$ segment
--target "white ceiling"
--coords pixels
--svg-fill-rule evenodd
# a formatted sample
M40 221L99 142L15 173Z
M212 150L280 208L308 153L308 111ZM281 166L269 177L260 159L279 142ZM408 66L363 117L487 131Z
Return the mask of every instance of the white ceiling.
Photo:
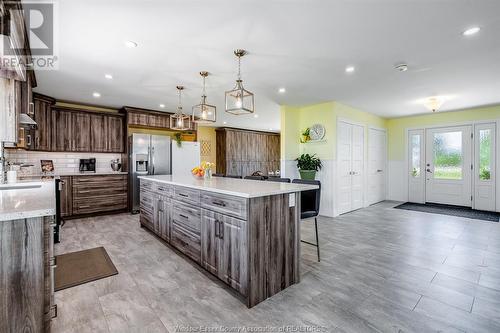
M59 2L59 27L60 69L56 71L39 71L37 91L57 98L116 107L127 105L161 110L158 104L165 103L167 111L174 111L177 101L175 85L185 84L184 110L188 110L198 102L201 90L200 69L213 73L208 79L208 100L218 106L218 124L267 130L280 128L279 104L301 105L336 100L363 110L387 117L429 112L415 100L434 95L454 95L454 99L445 103L442 111L500 103L500 0L359 0L342 1L282 0L251 0L245 1L207 0L147 0L65 0ZM256 94L257 119L252 116L233 116L224 113L224 91L233 87L237 66L232 51L236 48L245 48L251 53L243 59L242 69L245 87ZM462 30L478 24L482 29L479 34L465 39L461 34ZM407 62L410 68L407 72L397 72L393 68L398 62ZM140 45L132 50L123 46L128 39ZM347 65L355 65L356 71L350 74L344 73ZM103 94L99 100L92 97L94 90ZM112 73L114 80L105 80L104 73ZM286 87L286 94L278 93L280 87Z

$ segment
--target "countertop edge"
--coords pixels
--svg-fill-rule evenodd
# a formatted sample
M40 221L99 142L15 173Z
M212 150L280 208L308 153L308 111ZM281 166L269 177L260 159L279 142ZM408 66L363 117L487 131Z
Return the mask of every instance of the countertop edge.
M55 208L48 208L50 209L45 209L30 211L17 212L7 213L0 213L0 222L5 222L7 221L23 219L39 217L50 216L56 215L56 211Z
M239 192L235 192L222 189L209 188L202 186L190 184L182 183L175 181L171 181L159 179L151 178L147 176L139 176L138 179L144 179L149 181L184 187L204 191L218 193L227 195L231 196L235 196L249 199L254 198L283 194L287 194L301 192L300 190L282 190L263 192L255 195L247 194ZM316 189L319 187L315 185L304 185L312 188L310 189Z

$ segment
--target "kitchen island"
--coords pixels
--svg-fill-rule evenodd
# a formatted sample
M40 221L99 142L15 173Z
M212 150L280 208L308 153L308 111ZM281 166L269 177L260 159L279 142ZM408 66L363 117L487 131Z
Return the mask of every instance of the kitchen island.
M215 177L210 179L198 179L191 177L154 176L142 176L140 180L140 223L168 243L190 258L238 292L245 298L248 307L252 307L279 292L300 281L300 191L315 190L318 186Z
M49 332L52 318L57 315L57 308L54 302L54 277L55 261L53 249L54 225L54 215L56 215L56 205L55 182L53 177L34 177L30 179L10 184L0 183L0 288L2 297L0 297L0 332Z

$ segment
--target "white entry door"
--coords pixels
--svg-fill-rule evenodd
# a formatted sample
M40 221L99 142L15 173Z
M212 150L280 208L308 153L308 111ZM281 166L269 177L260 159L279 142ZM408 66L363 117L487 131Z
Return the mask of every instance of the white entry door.
M426 202L465 206L472 207L472 201L471 184L472 182L471 174L472 163L471 158L472 154L471 145L472 140L471 135L471 126L462 126L458 127L451 127L431 129L426 129Z
M474 204L473 208L479 210L495 211L496 206L495 193L496 172L495 168L496 164L496 124L493 123L475 125L474 141L475 145L474 154L474 185Z
M386 132L382 130L370 128L368 136L368 204L372 204L386 200L386 175L385 171L386 167Z
M338 152L337 156L338 162L338 190L337 192L338 214L342 214L363 207L363 181L364 177L363 173L364 167L364 128L361 126L339 121L337 130L338 132Z

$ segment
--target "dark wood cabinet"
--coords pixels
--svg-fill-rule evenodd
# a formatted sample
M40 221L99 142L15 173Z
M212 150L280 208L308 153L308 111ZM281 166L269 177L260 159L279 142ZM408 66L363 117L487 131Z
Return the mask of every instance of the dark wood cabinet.
M108 135L107 118L102 114L90 114L90 151L95 152L108 152Z
M148 126L148 115L144 113L134 112L129 112L128 115L128 125L137 126Z
M77 110L73 110L54 107L52 110L52 151L75 152L104 152L121 153L125 151L125 144L123 115L115 114L110 114Z
M54 111L52 114L52 150L58 152L69 152L73 151L72 120L72 113L63 111Z
M161 112L144 109L129 107L123 107L122 112L127 114L127 123L129 126L147 128L153 128L170 129L170 114L165 112ZM195 124L191 130L196 130Z
M60 196L61 216L63 217L67 217L73 215L72 208L72 177L67 176L63 176L61 177L60 186Z
M52 138L52 106L55 101L48 97L36 94L33 97L33 101L34 105L33 109L34 114L32 116L37 124L36 128L32 135L32 143L30 148L34 150L46 151L50 151L52 146L51 144Z
M230 175L248 176L257 171L261 171L266 175L271 171L279 170L280 166L280 137L278 133L271 133L228 128L221 128L216 130L217 172Z

